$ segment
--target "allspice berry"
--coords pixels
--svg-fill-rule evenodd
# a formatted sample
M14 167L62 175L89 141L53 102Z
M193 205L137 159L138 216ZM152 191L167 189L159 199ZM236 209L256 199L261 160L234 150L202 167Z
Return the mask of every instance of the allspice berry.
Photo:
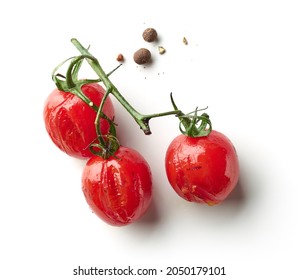
M133 58L136 63L140 65L144 64L149 62L151 58L151 53L148 49L144 48L141 48L135 52Z
M156 40L157 40L157 31L153 28L148 28L144 30L143 35L143 39L147 42L152 42Z

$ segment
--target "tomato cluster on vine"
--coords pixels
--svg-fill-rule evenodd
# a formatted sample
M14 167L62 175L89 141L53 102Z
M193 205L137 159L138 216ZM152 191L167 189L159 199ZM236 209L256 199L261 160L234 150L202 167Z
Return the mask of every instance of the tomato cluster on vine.
M170 144L165 154L165 169L168 180L173 189L179 196L188 201L213 205L222 203L236 186L239 176L239 165L236 151L231 141L223 134L212 129L212 125L209 116L205 113L199 115L198 109L189 114L184 114L176 105L171 94L172 111L146 115L138 112L129 104L110 80L109 77L113 72L106 74L97 59L75 38L72 42L82 55L67 60L54 69L52 77L56 87L46 100L44 108L44 118L45 126L51 140L60 150L73 157L87 160L82 175L82 190L88 205L97 216L109 224L117 226L127 225L141 218L147 211L151 203L153 194L152 175L149 164L141 154L132 148L122 146L117 137L117 131L115 121L117 117L111 98L111 94L126 109L146 135L151 134L149 123L150 119L169 115L173 115L179 118L181 135L177 136ZM97 75L99 79L77 79L83 60L86 60ZM62 64L70 62L65 76L57 72Z

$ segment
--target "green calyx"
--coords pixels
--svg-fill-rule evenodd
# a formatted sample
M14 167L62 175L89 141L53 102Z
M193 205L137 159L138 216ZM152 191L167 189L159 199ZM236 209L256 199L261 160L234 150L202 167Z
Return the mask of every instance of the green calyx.
M108 96L110 92L110 91L107 90L105 95L104 96L98 109L95 121L95 127L98 140L99 143L92 143L90 146L90 151L94 154L99 156L105 159L110 158L108 157L113 156L120 146L116 133L116 126L114 122L106 116L103 113L103 107ZM103 117L109 122L109 131L108 135L103 136L101 133L100 128L100 118L104 118Z
M181 133L187 136L192 137L199 137L208 136L212 130L212 124L209 118L209 115L205 113L198 115L198 112L206 109L200 109L200 111L197 107L194 112L187 114L182 113L177 107L174 101L172 94L170 95L172 106L173 104L174 109L180 111L177 115L180 121L179 130L180 128Z

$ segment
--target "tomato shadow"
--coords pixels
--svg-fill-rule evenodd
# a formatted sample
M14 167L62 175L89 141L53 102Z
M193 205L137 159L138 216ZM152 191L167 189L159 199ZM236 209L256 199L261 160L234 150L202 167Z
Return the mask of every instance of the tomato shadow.
M244 183L242 180L242 178L240 178L235 188L231 193L226 199L224 203L225 204L229 205L233 205L236 207L241 208L245 205L247 198L246 200L246 195Z
M242 215L242 214L245 209L247 205L248 199L246 191L246 187L243 182L241 178L235 188L227 198L220 204L210 207L204 211L205 215L209 216L212 220L216 219L218 223L221 220L227 222L230 220L234 220L237 216Z
M215 230L224 230L232 226L238 225L242 220L242 216L246 213L246 209L248 205L248 199L245 187L242 180L240 180L235 188L227 198L222 203L213 206L209 206L205 204L195 203L191 203L183 208L182 206L180 210L184 211L184 216L186 216L186 223L195 223L191 226L198 228L206 227Z
M161 220L161 216L160 216L156 200L153 198L152 202L149 208L142 218L138 221L136 223L137 227L138 225L140 226L155 227Z

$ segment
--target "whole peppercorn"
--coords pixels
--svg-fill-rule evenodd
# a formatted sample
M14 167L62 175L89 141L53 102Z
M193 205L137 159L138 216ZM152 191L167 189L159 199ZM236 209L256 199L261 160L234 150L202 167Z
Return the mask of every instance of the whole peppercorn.
M135 52L133 58L136 63L140 65L144 64L149 62L151 58L151 53L148 49L144 48L141 48Z
M153 28L148 28L144 30L143 35L143 39L147 42L152 42L156 40L157 38L157 31Z

